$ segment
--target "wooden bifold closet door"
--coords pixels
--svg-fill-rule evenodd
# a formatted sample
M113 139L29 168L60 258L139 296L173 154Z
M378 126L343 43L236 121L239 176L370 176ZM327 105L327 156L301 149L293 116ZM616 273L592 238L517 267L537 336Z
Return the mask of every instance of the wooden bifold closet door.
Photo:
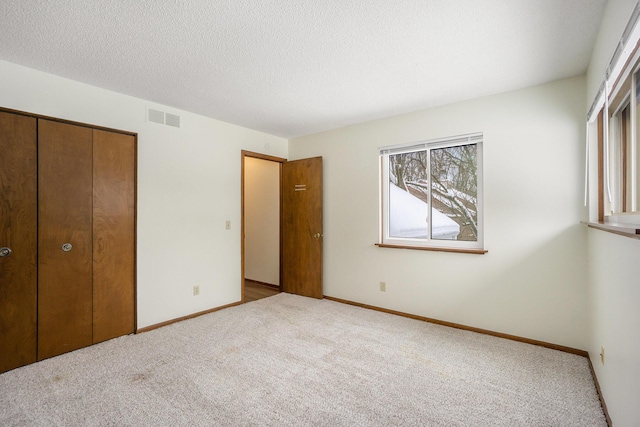
M38 360L47 358L92 344L92 176L92 130L88 128L40 119L38 138L38 296Z
M133 136L93 129L93 343L99 342L134 332L135 324L135 276L135 241L134 237L135 223L135 141Z
M41 120L39 131L39 251L38 360L134 332L134 209L135 149L134 138L128 135L51 121Z
M37 122L35 118L0 112L0 248L5 248L0 257L0 373L36 361L36 341L37 273L36 254L37 237L36 232L37 200Z
M0 184L2 191L0 233L0 372L133 332L135 328L135 201L136 139L133 135L10 112L0 111Z

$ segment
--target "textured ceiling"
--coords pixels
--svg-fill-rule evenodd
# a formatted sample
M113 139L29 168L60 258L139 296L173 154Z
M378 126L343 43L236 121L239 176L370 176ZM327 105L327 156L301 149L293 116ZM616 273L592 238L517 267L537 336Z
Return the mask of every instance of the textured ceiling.
M0 59L97 86L284 137L298 136L578 75L585 72L607 0L179 0L113 0L91 1L55 0L1 0L0 5Z

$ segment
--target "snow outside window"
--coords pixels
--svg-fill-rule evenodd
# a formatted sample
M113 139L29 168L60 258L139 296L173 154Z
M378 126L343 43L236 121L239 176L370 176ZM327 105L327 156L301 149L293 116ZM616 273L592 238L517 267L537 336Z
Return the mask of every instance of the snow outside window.
M482 134L472 134L402 146L386 147L380 150L382 172L381 198L382 212L381 231L383 244L468 249L483 249L482 228Z

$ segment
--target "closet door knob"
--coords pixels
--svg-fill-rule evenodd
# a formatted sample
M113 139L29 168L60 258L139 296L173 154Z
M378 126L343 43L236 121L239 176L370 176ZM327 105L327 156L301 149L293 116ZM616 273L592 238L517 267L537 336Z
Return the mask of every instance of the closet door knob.
M73 246L69 243L66 243L62 245L62 250L65 252L67 252L71 251L72 247Z
M0 247L0 257L7 257L11 255L12 254L12 250L10 248L6 247L2 247L1 249Z

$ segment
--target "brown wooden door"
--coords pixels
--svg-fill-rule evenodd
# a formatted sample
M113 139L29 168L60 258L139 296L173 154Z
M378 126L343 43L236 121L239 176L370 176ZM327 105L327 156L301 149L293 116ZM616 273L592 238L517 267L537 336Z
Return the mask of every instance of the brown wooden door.
M29 117L0 111L0 248L6 247L11 249L11 254L0 258L0 373L36 361L37 303L36 227L37 223L37 159L36 119Z
M284 292L317 298L323 298L322 279L322 255L323 251L322 206L322 156L283 163L282 174L282 238L283 242L282 255L282 288Z
M93 343L132 333L134 329L135 295L134 286L134 268L135 250L134 246L135 160L135 138L130 135L93 130L93 192L94 196L93 219Z
M39 186L38 205L38 360L47 358L92 344L92 259L93 255L92 222L92 129L48 120L39 120L38 141ZM65 244L72 245L69 251L62 250Z

